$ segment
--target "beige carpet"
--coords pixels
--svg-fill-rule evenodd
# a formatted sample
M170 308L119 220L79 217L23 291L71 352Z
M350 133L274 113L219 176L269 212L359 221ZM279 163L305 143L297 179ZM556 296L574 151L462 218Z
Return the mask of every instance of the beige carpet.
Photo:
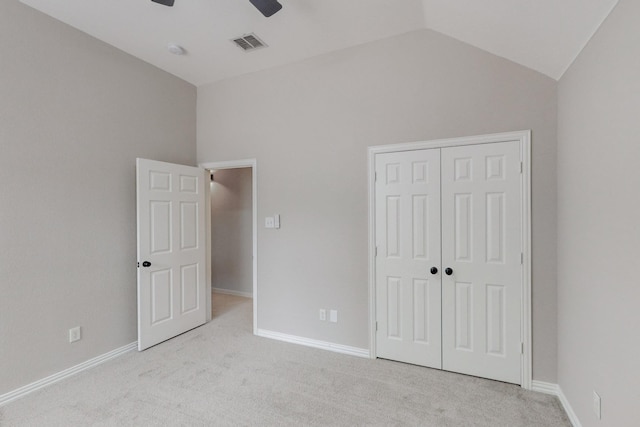
M336 425L505 426L571 426L556 397L523 390L517 386L388 361L363 359L257 337L251 334L252 300L215 294L214 300L214 320L208 324L141 353L131 352L115 360L56 384L0 408L0 426L163 426L264 425L283 426Z

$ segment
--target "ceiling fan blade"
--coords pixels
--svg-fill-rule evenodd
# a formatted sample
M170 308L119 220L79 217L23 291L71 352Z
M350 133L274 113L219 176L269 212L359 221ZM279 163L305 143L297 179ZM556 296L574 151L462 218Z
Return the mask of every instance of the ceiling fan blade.
M282 9L282 5L276 0L249 0L265 17L269 17L277 12Z
M174 0L150 0L156 3L171 7L174 5Z

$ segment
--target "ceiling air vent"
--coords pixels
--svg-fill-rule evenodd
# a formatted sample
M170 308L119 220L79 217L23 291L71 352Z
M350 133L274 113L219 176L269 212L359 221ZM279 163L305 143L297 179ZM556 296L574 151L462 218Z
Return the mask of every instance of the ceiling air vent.
M241 48L245 51L250 51L255 50L261 48L267 47L267 45L254 34L252 33L237 38L231 39L237 46Z

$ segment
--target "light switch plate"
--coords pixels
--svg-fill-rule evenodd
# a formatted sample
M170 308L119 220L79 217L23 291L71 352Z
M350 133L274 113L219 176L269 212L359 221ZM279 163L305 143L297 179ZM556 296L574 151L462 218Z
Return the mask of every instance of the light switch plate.
M593 408L594 412L598 419L601 419L601 397L594 390L593 393Z
M274 228L275 226L275 224L274 217L266 217L265 220L265 228Z
M69 342L72 343L80 340L81 338L81 329L80 326L69 329Z
M275 214L274 217L274 228L279 229L280 227L280 216L279 214Z
M330 310L330 322L337 323L338 319L338 314L337 310Z

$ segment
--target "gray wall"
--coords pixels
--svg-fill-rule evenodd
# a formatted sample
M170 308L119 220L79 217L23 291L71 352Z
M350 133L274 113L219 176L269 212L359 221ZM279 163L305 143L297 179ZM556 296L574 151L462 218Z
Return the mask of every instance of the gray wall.
M253 263L252 180L252 168L236 168L219 170L215 172L215 181L211 183L211 217L212 249L211 253L212 279L212 287L247 294L253 294Z
M0 276L0 394L39 379L136 340L136 276L135 157L141 157L187 164L195 164L196 91L193 86L12 0L1 0L0 8ZM83 341L68 344L67 329L77 325L83 328Z
M558 367L559 384L584 427L597 426L637 426L640 418L640 394L638 387L640 376L640 343L638 328L640 324L640 288L637 269L640 258L640 63L640 3L636 0L622 0L559 83L558 212L558 264L559 344ZM602 399L602 420L598 421L592 410L592 390L598 391Z
M550 78L435 32L423 30L371 43L297 63L204 86L198 89L198 161L203 162L256 158L258 162L258 216L260 225L264 217L279 212L282 216L281 230L259 228L258 328L363 348L368 348L367 179L367 146L527 129L533 129L533 299L534 379L556 383L556 157L557 83ZM318 321L318 308L339 309L338 324Z

